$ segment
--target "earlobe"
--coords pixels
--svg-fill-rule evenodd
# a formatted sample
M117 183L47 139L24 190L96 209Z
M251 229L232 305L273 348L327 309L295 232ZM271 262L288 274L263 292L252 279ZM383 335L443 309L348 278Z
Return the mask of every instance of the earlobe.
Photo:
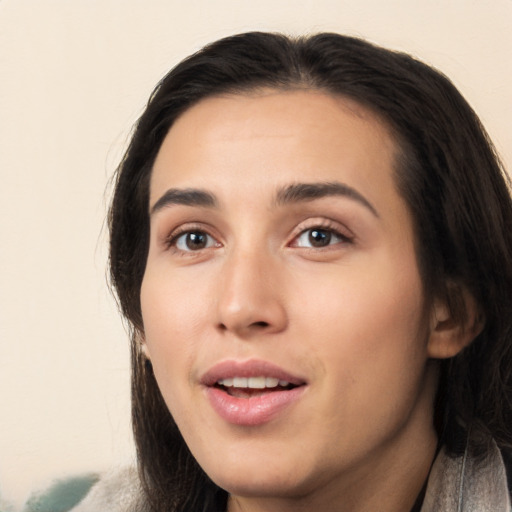
M138 333L136 336L136 342L141 353L145 359L150 360L150 355L148 347L143 333Z
M147 360L151 360L149 350L144 340L141 344L141 351L144 356Z
M480 333L484 328L485 320L476 301L471 293L464 287L453 285L450 291L452 297L456 297L464 314L454 315L447 300L434 300L428 345L428 357L435 359L447 359L455 356L471 343Z

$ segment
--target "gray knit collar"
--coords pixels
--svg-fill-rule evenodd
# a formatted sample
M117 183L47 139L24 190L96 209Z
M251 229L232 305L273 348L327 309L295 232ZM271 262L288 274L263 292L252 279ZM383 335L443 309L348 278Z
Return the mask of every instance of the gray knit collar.
M434 463L429 477L425 496L421 512L511 512L511 507L505 467L500 451L493 440L489 440L489 448L482 457L475 457L475 445L473 440L469 439L463 454L456 457L447 454L444 448L439 453Z

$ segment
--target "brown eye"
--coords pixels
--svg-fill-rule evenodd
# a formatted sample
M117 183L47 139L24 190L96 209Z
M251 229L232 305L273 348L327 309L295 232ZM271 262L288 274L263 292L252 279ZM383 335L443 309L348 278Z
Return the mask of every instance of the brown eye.
M349 238L338 233L330 229L318 228L311 228L302 232L297 238L295 246L307 248L321 248L337 244L350 242Z
M331 241L332 236L331 232L325 230L313 229L308 232L308 240L309 244L313 247L323 247L329 245Z
M187 252L200 250L215 246L216 244L215 240L211 236L206 233L202 231L190 231L181 234L175 239L174 243L177 249L183 251Z

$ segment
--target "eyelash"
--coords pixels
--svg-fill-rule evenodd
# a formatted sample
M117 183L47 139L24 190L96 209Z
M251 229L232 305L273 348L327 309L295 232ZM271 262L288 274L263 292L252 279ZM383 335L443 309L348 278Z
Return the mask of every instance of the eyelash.
M308 227L299 228L288 246L295 247L303 249L316 251L329 249L331 246L344 245L349 245L354 243L354 237L343 233L331 223L325 222L317 222ZM222 246L203 226L188 226L184 226L173 232L166 238L165 243L166 249L172 250L181 255L190 255L204 250ZM199 248L196 250L179 248L178 245L182 237L193 235L193 234L206 236L211 241L207 241L208 246ZM318 246L300 247L298 241L309 232L310 234L315 231L326 234L327 238L328 244L324 246ZM337 242L331 244L332 237L338 238Z

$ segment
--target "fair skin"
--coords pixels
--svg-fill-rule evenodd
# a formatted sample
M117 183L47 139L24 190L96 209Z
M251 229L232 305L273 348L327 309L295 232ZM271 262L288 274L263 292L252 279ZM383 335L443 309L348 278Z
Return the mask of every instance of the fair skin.
M428 474L438 441L432 423L437 374L431 358L453 356L464 342L451 333L445 307L436 303L431 310L426 306L414 248L412 221L405 202L397 192L393 177L397 147L384 122L355 102L316 91L263 92L208 98L186 111L171 128L156 159L150 185L151 232L149 253L141 293L145 348L164 398L190 450L212 480L230 493L229 512L350 511L409 512ZM228 379L240 377L269 377L266 389L233 388ZM275 388L279 371L295 386Z

